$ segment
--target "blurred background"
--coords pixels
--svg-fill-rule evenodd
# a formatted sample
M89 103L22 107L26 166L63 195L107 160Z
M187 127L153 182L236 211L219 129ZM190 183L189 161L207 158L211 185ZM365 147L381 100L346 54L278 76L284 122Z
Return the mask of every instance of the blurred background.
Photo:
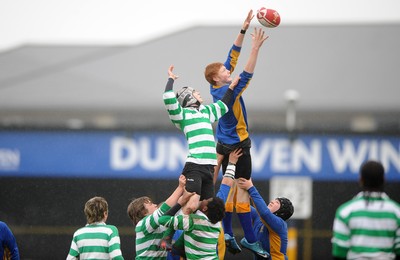
M187 85L199 90L206 103L210 103L209 86L204 77L204 69L207 63L224 60L249 10L256 10L263 6L277 10L282 18L278 28L264 28L269 38L261 49L253 80L244 95L253 142L253 176L256 186L267 201L277 195L285 195L294 200L297 214L288 223L291 228L290 259L325 259L330 256L331 228L336 207L358 192L358 166L366 159L380 159L387 170L387 194L400 202L398 190L400 179L400 108L399 102L400 62L400 3L395 0L363 0L244 1L215 2L207 0L197 3L182 0L137 2L127 1L1 0L0 9L0 219L8 224L16 236L22 259L61 259L66 257L74 231L85 224L84 203L93 196L103 196L108 200L110 209L109 223L119 227L124 258L134 258L134 231L125 211L131 198L147 195L158 201L165 200L175 187L186 154L184 137L170 122L162 101L162 95L167 79L167 67L172 64L180 77L175 84L175 89ZM261 26L255 18L246 36L235 75L242 71L251 47L251 29ZM246 259L252 257L246 251L237 256L227 255L226 259ZM243 234L236 221L235 228L239 240Z

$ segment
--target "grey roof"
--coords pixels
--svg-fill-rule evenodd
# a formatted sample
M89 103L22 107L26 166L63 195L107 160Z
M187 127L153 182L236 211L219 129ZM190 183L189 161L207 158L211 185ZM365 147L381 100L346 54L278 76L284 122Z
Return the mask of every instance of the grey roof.
M209 62L224 61L238 31L238 26L221 26L217 27L195 27L138 45L128 46L78 46L26 45L0 54L0 128L27 127L85 128L138 129L174 129L163 106L162 95L168 75L167 70L170 64L175 64L175 71L180 77L175 84L175 89L187 84L199 90L206 103L211 102L208 83L204 79L204 68ZM296 103L297 129L307 131L351 131L357 125L381 132L399 133L400 125L400 50L400 24L377 24L371 25L340 25L286 26L265 30L270 37L264 44L259 56L253 80L244 95L248 111L250 126L256 130L285 130L287 104L283 96L286 90L294 88L301 96ZM248 57L251 44L250 29L246 37L235 75L241 72Z

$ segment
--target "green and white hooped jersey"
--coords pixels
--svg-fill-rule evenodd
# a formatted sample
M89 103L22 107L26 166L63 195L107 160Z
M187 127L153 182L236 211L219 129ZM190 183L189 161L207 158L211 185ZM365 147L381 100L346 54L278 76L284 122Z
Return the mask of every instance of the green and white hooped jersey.
M216 148L216 144L212 124L215 122L228 112L228 107L220 100L215 103L208 105L200 105L199 109L190 107L184 108L179 104L173 91L173 90L164 92L163 97L164 103L173 124L179 129L183 131L187 140L189 152L186 162L190 162L205 165L217 165Z
M69 253L66 259L68 260L77 259L124 259L121 252L120 247L120 238L118 233L118 229L112 225L108 225L103 222L98 222L100 223L89 224L77 230L74 234Z
M218 240L219 235L221 231L221 221L215 224L211 223L207 216L201 211L197 210L196 212L189 215L179 215L172 217L169 226L173 226L175 230L184 230L184 239L185 253L187 258L192 260L196 259L209 260L218 260L217 248Z
M147 216L138 222L135 228L136 238L135 242L136 244L136 259L161 259L165 260L167 256L167 251L160 249L158 245L163 236L164 231L165 233L166 227L160 226L158 220L164 213L171 208L164 202L161 207L154 211L152 215Z
M350 259L395 259L395 254L400 255L400 207L398 203L392 200L384 192L360 192L356 197L340 206L336 212L333 228L333 236L332 240L333 248L333 255L339 257Z

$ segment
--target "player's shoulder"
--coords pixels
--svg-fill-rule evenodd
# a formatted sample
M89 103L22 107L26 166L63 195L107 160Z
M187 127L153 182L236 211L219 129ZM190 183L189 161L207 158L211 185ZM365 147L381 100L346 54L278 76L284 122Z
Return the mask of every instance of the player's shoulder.
M362 207L361 203L365 203L362 197L359 197L357 196L344 202L337 208L337 213L341 214L341 215L345 214L346 215L350 214L350 213L360 207Z
M393 207L394 212L395 210L397 214L400 214L400 203L388 197L384 200L387 201L385 202L389 204L392 209Z
M110 230L110 231L107 232L111 232L113 233L118 232L118 229L115 225L107 224L103 226L105 227L103 228Z

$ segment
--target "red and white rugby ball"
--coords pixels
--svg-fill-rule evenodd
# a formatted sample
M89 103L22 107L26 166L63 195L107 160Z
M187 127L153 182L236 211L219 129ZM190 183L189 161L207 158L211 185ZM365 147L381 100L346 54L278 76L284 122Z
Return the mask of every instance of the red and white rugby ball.
M270 28L272 28L277 27L280 23L281 18L280 17L279 13L275 10L266 8L265 7L261 7L257 12L257 18L260 23L264 26Z

